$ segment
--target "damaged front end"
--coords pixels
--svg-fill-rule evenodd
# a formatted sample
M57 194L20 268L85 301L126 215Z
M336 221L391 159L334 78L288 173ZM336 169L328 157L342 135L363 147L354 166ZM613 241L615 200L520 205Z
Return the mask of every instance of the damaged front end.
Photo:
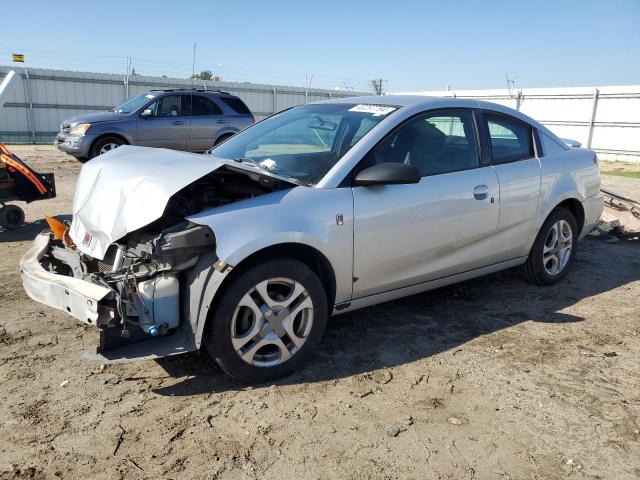
M215 237L208 227L183 221L159 232L153 227L128 235L108 248L104 259L97 259L83 253L50 231L40 234L21 263L25 288L28 294L36 300L67 312L83 323L94 325L100 329L100 344L96 353L106 358L144 356L144 349L135 354L108 355L111 350L147 341L156 337L175 337L180 326L181 273L195 266L202 253L214 250ZM187 330L159 350L153 347L157 357L196 349Z
M204 321L215 292L231 269L216 256L216 239L211 227L187 220L193 215L295 185L272 176L198 155L137 147L122 147L89 162L83 167L76 190L72 224L50 221L51 230L39 235L21 261L23 284L30 297L42 303L65 311L83 323L100 328L100 344L96 353L86 358L102 361L124 361L165 356L199 349Z

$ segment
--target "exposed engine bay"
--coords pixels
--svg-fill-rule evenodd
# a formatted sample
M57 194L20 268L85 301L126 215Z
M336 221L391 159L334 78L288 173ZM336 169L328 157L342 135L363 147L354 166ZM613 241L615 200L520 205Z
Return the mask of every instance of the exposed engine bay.
M48 251L40 258L40 264L48 272L76 278L110 289L110 293L99 302L99 314L94 324L101 328L101 349L145 340L151 337L168 335L175 331L180 323L181 275L195 265L203 253L215 251L215 234L209 227L193 223L184 219L196 213L262 195L277 190L292 188L291 184L274 178L231 166L224 166L187 185L169 198L162 216L149 224L127 234L110 245L102 259L93 257L81 251L68 234L70 226L51 218L47 219L51 228Z

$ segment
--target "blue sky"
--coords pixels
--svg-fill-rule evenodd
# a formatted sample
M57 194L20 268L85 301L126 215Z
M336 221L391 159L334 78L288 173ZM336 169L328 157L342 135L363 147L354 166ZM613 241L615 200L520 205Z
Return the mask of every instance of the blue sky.
M398 1L394 2L358 1L244 1L232 2L120 1L92 2L69 0L58 2L37 1L7 2L3 5L3 25L0 40L0 64L9 64L11 51L26 53L28 65L121 73L125 68L125 57L132 57L137 73L189 76L193 44L197 42L196 70L212 69L228 80L304 85L306 73L313 74L312 86L365 88L367 79L384 78L390 91L475 88L504 88L506 74L515 79L517 87L640 84L640 0L584 1L563 0L547 1Z

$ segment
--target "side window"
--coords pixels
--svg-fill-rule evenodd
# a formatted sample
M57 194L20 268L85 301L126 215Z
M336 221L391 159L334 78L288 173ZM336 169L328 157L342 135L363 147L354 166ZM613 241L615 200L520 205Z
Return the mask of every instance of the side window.
M546 156L565 152L567 149L550 137L544 133L538 130L538 135L540 139L542 145L543 155L541 156Z
M181 96L177 95L169 95L160 98L148 107L147 108L152 110L152 115L156 117L169 117L180 116L182 115L181 102Z
M447 111L428 114L418 117L404 125L380 142L371 153L373 163L395 162L414 165L419 169L422 176L441 174L474 168L479 166L479 158L475 126L472 113L467 111Z
M239 114L250 115L251 113L249 109L239 98L233 97L219 97L219 99L232 108L236 112Z
M185 96L187 106L191 106L191 114L194 116L201 116L222 115L223 113L220 107L213 102L209 99L203 96L195 95L191 98L191 95Z
M534 153L530 125L510 117L485 113L490 140L494 163L502 163L520 160L534 157Z

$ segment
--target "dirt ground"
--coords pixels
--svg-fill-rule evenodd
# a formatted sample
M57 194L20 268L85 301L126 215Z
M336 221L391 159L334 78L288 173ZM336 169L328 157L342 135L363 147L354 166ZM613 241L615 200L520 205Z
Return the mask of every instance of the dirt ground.
M97 343L97 331L79 324L65 314L30 301L22 290L18 262L33 237L43 228L43 214L70 214L74 183L81 165L48 146L18 146L13 149L38 170L56 172L58 198L26 206L28 225L16 232L0 232L0 478L49 478L344 479L394 478L437 479L640 479L640 244L636 241L608 242L590 237L581 243L573 270L560 286L545 288L529 285L510 271L332 318L320 351L313 362L293 376L270 386L247 387L233 382L198 354L103 368L81 362L80 354ZM604 176L608 187L639 197L640 179Z

